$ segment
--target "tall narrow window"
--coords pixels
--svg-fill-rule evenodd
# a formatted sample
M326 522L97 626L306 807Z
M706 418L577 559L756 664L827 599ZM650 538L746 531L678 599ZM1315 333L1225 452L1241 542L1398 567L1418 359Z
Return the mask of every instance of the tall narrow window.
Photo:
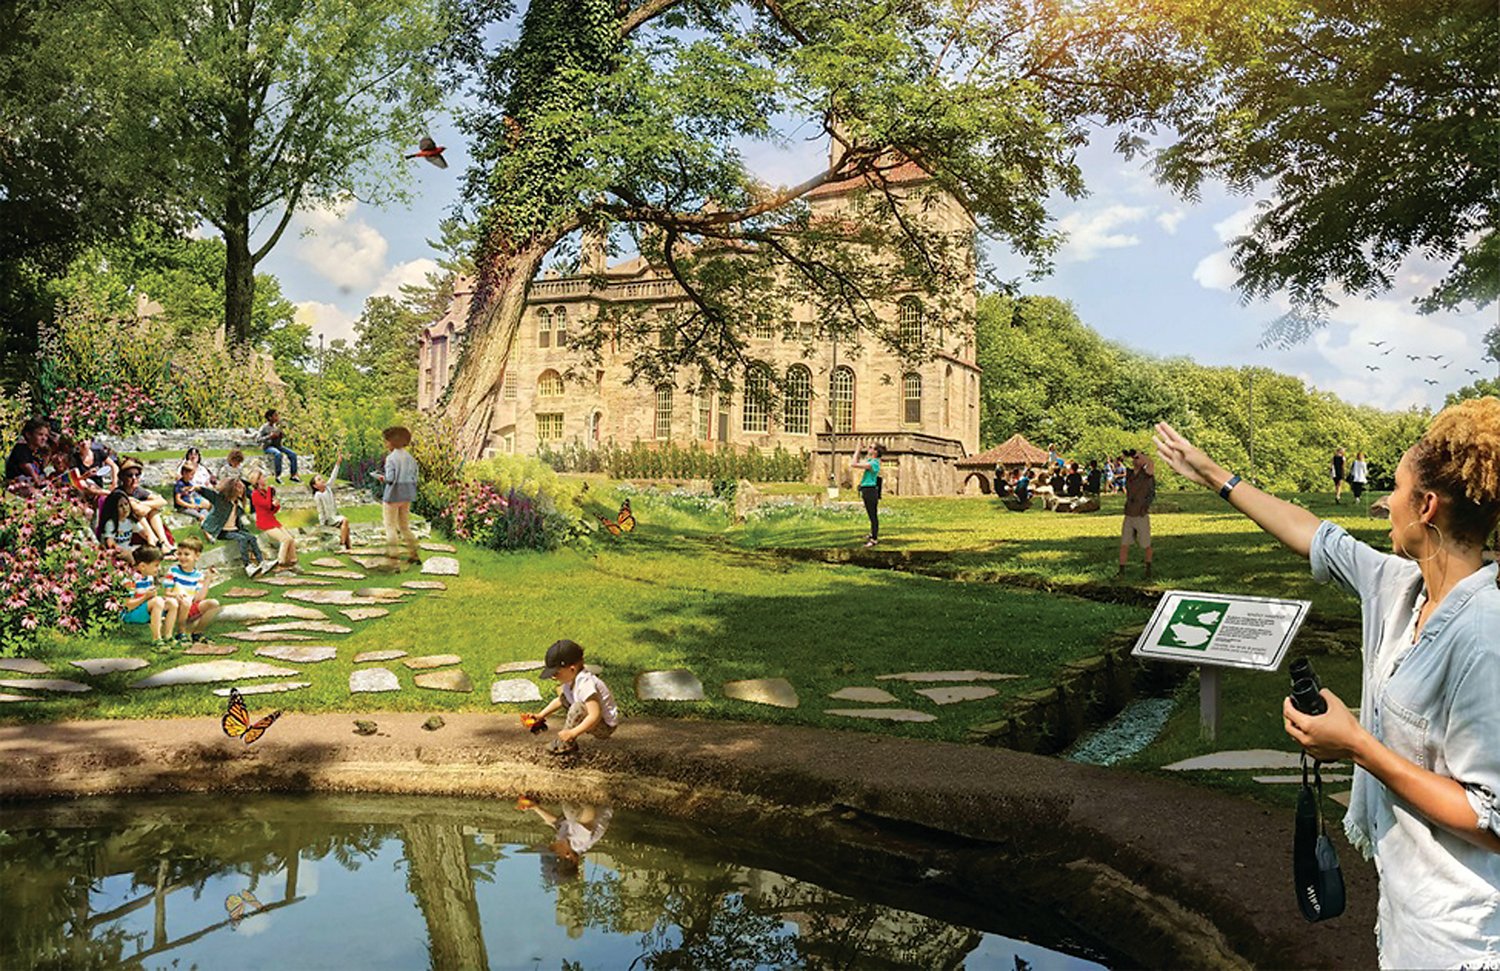
M564 393L564 383L562 377L557 371L549 369L541 374L538 380L537 389L538 396L544 398L561 397Z
M952 395L953 369L950 364L945 370L943 379L942 400L942 423L944 428L949 428L952 424L951 399Z
M701 440L709 440L711 436L713 401L713 392L704 389L697 397L696 437Z
M811 430L810 410L811 388L811 373L808 368L802 365L793 365L788 369L785 388L785 413L784 428L787 434L807 435Z
M673 387L669 384L663 384L656 387L655 400L655 420L654 437L658 440L665 440L670 438L671 430Z
M916 348L921 346L924 340L923 307L916 297L905 297L898 303L901 345L906 348Z
M552 330L552 322L550 312L544 308L538 310L537 319L537 342L539 348L547 348L551 346Z
M766 382L764 374L756 370L750 370L746 375L742 414L742 430L747 433L763 433L767 431L767 414L765 402Z
M504 399L512 401L516 400L518 396L518 387L517 372L512 368L507 368L503 378L502 391Z
M922 395L922 380L920 374L915 372L909 372L903 376L903 398L904 404L903 419L906 424L916 425L921 423Z
M754 338L767 340L775 338L775 329L773 323L759 318L753 325L753 334Z
M563 415L559 413L536 413L538 443L545 443L560 440L563 434Z
M437 389L439 393L446 389L449 380L448 359L448 336L436 338L433 342L433 348L436 353L436 367Z
M555 308L553 315L555 346L560 348L565 346L567 338L568 315L565 307L560 306Z
M854 429L854 372L846 366L840 366L833 371L830 382L830 406L835 433L851 433Z

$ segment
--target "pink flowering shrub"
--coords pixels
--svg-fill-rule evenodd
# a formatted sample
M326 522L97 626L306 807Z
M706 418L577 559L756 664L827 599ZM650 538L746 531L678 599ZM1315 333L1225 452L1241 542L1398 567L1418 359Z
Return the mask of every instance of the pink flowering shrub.
M130 568L89 541L90 526L85 512L61 495L44 493L25 498L0 493L0 655L26 654L35 648L38 632L52 628L70 634L95 634L117 623L122 603L131 588Z
M79 387L60 389L60 401L52 415L59 423L63 434L76 438L103 433L116 436L135 432L144 427L147 417L156 410L156 401L139 388L127 384L102 386L98 391Z
M541 496L529 496L513 488L505 493L487 483L469 483L460 487L451 503L439 513L438 525L453 536L497 551L548 550L557 547L567 535L571 524L568 519L550 509L550 504Z

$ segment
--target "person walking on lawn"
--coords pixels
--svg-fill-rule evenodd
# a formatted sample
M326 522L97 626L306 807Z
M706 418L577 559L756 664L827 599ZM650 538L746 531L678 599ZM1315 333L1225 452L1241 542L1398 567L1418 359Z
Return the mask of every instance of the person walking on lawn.
M1130 545L1137 543L1144 549L1145 579L1151 579L1153 568L1153 554L1150 527L1149 510L1155 496L1154 465L1143 452L1129 448L1124 455L1132 463L1126 474L1126 494L1117 577L1123 577L1128 560Z
M386 541L386 557L392 569L398 568L401 561L413 564L420 563L418 542L410 524L410 506L417 494L419 467L415 459L407 450L411 442L411 432L405 426L394 426L383 430L382 437L388 451L382 472L374 473L374 478L383 483L382 510Z

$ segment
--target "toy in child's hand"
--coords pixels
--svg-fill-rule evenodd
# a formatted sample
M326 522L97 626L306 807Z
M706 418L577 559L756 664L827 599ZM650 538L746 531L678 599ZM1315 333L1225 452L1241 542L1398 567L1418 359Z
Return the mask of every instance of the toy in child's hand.
M527 712L520 715L521 724L525 727L533 734L537 734L549 730L545 718L540 718Z
M533 800L524 795L517 798L515 806L516 811L525 811L533 808L537 805Z

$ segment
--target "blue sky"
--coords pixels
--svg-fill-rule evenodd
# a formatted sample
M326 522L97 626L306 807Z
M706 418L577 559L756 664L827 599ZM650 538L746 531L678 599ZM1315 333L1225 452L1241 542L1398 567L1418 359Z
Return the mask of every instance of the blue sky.
M1465 367L1493 375L1496 366L1483 360L1482 336L1496 320L1497 309L1425 316L1416 313L1410 302L1441 277L1444 267L1415 257L1402 268L1394 290L1375 301L1341 297L1328 327L1291 350L1257 347L1266 324L1285 308L1278 300L1242 305L1234 289L1226 242L1242 232L1257 200L1208 185L1199 203L1187 204L1153 182L1141 161L1126 162L1110 150L1114 134L1104 132L1079 155L1091 195L1079 200L1053 199L1052 215L1069 236L1050 277L1024 285L1026 290L1071 300L1084 322L1111 340L1157 356L1187 356L1206 364L1266 366L1296 376L1351 401L1395 409L1416 405L1438 406L1447 393L1474 380ZM330 339L352 337L352 325L368 295L397 293L402 282L418 282L437 265L428 243L457 197L461 172L468 164L463 138L447 120L438 120L431 134L448 149L449 170L409 161L414 197L411 205L379 208L356 202L335 210L298 214L287 236L261 267L278 276L301 317ZM746 160L758 178L772 185L798 183L822 166L827 145L794 137L788 149L754 144L745 148ZM998 241L986 243L991 262L1004 277L1019 276L1026 268ZM1441 353L1449 367L1427 357ZM1423 355L1416 363L1406 353Z

